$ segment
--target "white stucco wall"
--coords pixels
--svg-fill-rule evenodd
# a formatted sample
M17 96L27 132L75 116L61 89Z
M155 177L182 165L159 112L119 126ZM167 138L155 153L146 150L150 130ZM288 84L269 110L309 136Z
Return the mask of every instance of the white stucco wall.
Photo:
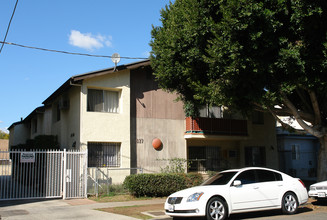
M14 146L20 144L25 144L26 140L30 137L30 130L27 126L27 125L23 123L13 126L10 130L9 145L12 146Z
M121 143L121 168L130 168L130 74L129 70L125 70L102 76L84 80L82 87L81 103L80 132L80 143L81 150L86 149L88 142L110 142ZM119 113L93 112L87 112L87 94L88 88L109 90L111 89L120 92L119 107Z

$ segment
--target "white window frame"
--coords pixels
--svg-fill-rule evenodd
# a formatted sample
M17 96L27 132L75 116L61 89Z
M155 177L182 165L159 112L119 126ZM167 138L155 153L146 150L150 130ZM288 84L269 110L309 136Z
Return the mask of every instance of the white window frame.
M88 88L87 101L87 111L90 112L97 112L116 113L120 113L120 91L114 90L108 90L92 88ZM91 91L95 92L102 93L102 98L101 96L97 97L92 97L95 99L91 100ZM109 105L109 102L112 102L111 105ZM110 98L114 96L114 99ZM93 102L95 103L90 103Z

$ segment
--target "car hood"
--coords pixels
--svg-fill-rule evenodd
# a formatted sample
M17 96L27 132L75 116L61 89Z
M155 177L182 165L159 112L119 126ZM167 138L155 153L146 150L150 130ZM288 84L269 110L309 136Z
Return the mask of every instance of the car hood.
M314 187L319 186L327 186L327 181L321 181L323 182L319 182L311 185L312 186L316 186Z
M207 193L205 192L210 192L212 193L213 191L216 192L220 190L226 190L226 185L208 185L206 186L200 186L189 188L179 191L176 192L170 195L169 197L187 197L195 193L202 192ZM213 189L214 187L214 191Z

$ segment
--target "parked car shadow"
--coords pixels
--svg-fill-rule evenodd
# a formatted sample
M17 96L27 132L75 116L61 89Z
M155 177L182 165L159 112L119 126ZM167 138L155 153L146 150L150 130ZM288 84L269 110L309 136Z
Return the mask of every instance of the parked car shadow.
M262 211L243 213L237 214L233 214L227 219L230 220L235 220L248 219L252 219L266 217L270 217L279 216L281 217L285 214L282 214L281 210L269 210L267 211ZM314 211L310 208L306 207L303 207L299 208L298 212L295 216L299 214ZM199 220L204 218L197 218L193 217L195 218L168 218L166 219L183 220Z
M313 205L318 206L327 206L327 199L325 200L317 200L312 202Z
M281 210L277 209L278 210L270 210L266 211L252 212L236 214L232 214L229 219L237 220L240 219L248 219L266 217L271 217L278 216L282 217L284 215ZM299 214L314 211L310 208L306 207L301 207L295 215L295 216Z

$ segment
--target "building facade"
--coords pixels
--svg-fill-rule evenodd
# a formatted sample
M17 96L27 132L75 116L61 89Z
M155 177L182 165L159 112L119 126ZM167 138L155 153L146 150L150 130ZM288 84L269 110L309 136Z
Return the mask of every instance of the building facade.
M44 101L42 106L37 108L23 120L13 123L10 127L10 146L22 144L28 139L32 139L39 135L56 135L61 148L81 150L88 150L88 167L96 167L109 170L119 168L119 172L111 173L113 182L120 182L132 172L129 168L142 168L144 172L159 172L165 167L170 165L170 161L174 158L180 158L190 161L188 171L205 171L248 166L264 166L278 169L278 157L275 126L275 120L268 114L254 112L253 117L245 118L229 113L225 108L204 106L201 112L201 117L197 118L185 117L182 101L176 101L177 95L163 91L155 81L149 60L138 62L74 76L70 78ZM159 147L154 147L154 140L161 142Z

